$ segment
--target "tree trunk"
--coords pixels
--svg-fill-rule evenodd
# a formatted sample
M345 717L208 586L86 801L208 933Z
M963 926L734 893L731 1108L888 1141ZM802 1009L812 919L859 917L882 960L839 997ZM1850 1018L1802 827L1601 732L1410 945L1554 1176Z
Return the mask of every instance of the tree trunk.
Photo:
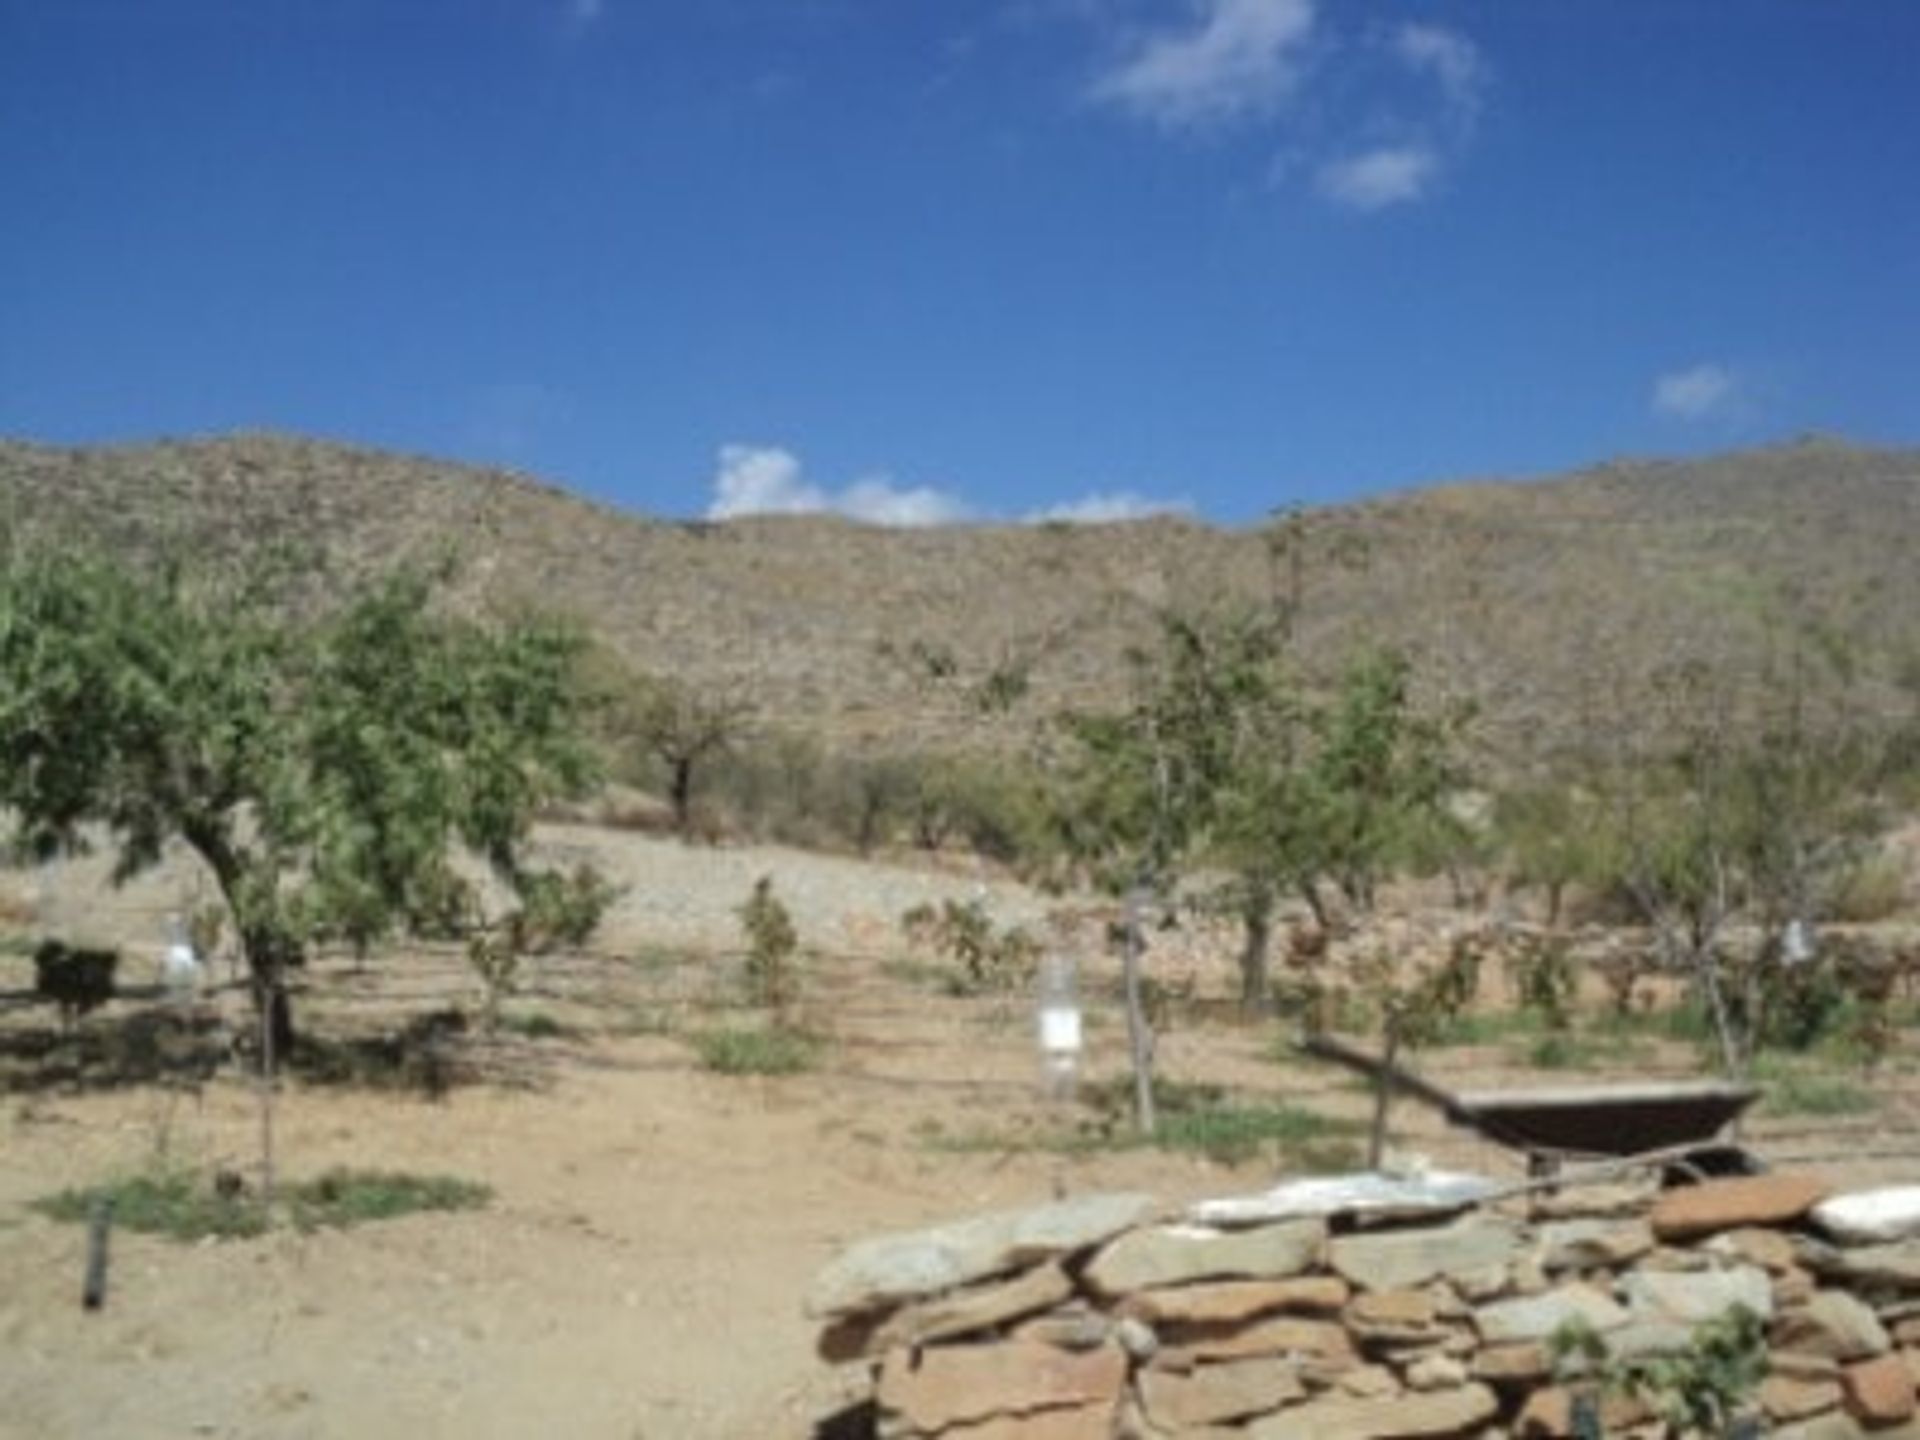
M1141 1135L1152 1136L1156 1126L1152 1079L1153 1035L1144 1010L1141 991L1141 960L1144 946L1140 914L1141 902L1137 893L1129 897L1126 924L1126 942L1123 976L1135 1094L1136 1124Z
M669 796L677 831L684 838L691 833L691 803L694 767L692 757L680 756L670 760L670 781Z
M1272 1000L1269 972L1269 955L1274 907L1273 893L1263 885L1250 889L1242 908L1243 939L1240 960L1242 1011L1249 1016L1265 1015L1270 1009Z
M1332 936L1332 928L1325 902L1317 884L1313 880L1309 879L1301 882L1300 893L1314 918L1316 924L1323 934Z

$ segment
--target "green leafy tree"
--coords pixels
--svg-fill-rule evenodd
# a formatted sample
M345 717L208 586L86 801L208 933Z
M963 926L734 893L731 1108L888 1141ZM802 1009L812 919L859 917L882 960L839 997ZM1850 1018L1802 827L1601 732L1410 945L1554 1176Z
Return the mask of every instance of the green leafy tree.
M587 781L591 767L578 737L571 669L579 644L570 630L531 620L489 626L436 612L433 576L411 570L359 585L331 608L295 605L287 571L260 564L237 576L170 566L153 573L74 551L16 550L0 566L0 794L30 847L41 852L84 846L89 826L106 830L117 850L115 876L124 880L157 862L169 841L184 842L208 868L228 909L266 1026L267 1064L294 1039L284 979L317 936L340 933L363 945L448 912L460 890L448 860L458 847L478 853L516 887L528 880L519 853L534 807Z

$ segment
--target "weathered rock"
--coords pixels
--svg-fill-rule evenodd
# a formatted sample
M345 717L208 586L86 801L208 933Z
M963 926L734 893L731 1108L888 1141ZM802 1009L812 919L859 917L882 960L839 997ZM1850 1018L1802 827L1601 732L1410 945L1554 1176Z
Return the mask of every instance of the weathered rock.
M1817 1273L1838 1275L1856 1284L1885 1286L1903 1290L1920 1290L1920 1240L1906 1240L1887 1244L1859 1247L1832 1252L1829 1266L1824 1269L1818 1264L1809 1265Z
M1338 1312L1351 1296L1350 1287L1336 1276L1304 1276L1274 1281L1229 1281L1141 1291L1126 1297L1118 1306L1120 1312L1160 1326L1233 1324L1264 1314L1284 1312L1327 1313Z
M1096 1293L1111 1298L1139 1290L1215 1278L1275 1279L1295 1275L1317 1261L1326 1237L1326 1222L1315 1219L1285 1222L1244 1231L1223 1231L1195 1225L1153 1226L1125 1233L1101 1250L1083 1272L1083 1281Z
M1142 1372L1139 1383L1144 1408L1153 1423L1167 1430L1186 1432L1197 1426L1224 1423L1267 1413L1306 1397L1306 1388L1292 1368L1266 1357L1202 1366L1189 1372L1153 1369Z
M1154 1360L1155 1368L1186 1369L1195 1365L1261 1355L1283 1355L1339 1370L1358 1364L1358 1355L1345 1329L1335 1322L1277 1315L1246 1326L1164 1345Z
M903 1349L889 1352L881 1368L876 1397L882 1411L896 1415L918 1430L937 1433L951 1426L1006 1417L1025 1418L1051 1410L1104 1406L1108 1428L1127 1376L1127 1359L1117 1345L1079 1353L1027 1342L1011 1341L984 1345L938 1345L915 1351Z
M1575 1435L1576 1395L1561 1385L1534 1390L1523 1405L1514 1423L1514 1434L1521 1437L1569 1437ZM1584 1403L1597 1409L1602 1433L1611 1436L1624 1434L1648 1419L1651 1413L1644 1403L1629 1394L1611 1392L1585 1398Z
M1910 1316L1896 1321L1891 1328L1891 1335L1895 1342L1903 1346L1920 1345L1920 1316Z
M1852 1192L1833 1196L1814 1207L1812 1217L1816 1224L1843 1244L1887 1243L1920 1236L1920 1186L1907 1185Z
M1916 1412L1915 1384L1911 1374L1898 1356L1887 1354L1845 1366L1841 1373L1841 1385L1848 1413L1871 1428L1896 1424L1913 1419Z
M854 1354L827 1358L848 1359L880 1354L897 1346L919 1345L998 1327L1063 1303L1074 1294L1073 1284L1058 1263L1048 1263L1003 1282L965 1290L897 1310L870 1331L862 1348ZM824 1355L828 1337L863 1318L855 1316L823 1331L821 1343Z
M1796 1267L1773 1276L1772 1291L1776 1313L1786 1308L1803 1304L1811 1298L1818 1288L1815 1278L1807 1272Z
M848 1247L815 1278L807 1297L808 1314L822 1318L895 1305L939 1293L1096 1245L1146 1218L1155 1209L1152 1197L1142 1194L1110 1194L1075 1198L1033 1209L982 1216L931 1229L879 1237Z
M1838 1381L1840 1365L1838 1361L1829 1356L1775 1348L1769 1354L1769 1373L1807 1381Z
M1513 1223L1488 1215L1472 1215L1447 1225L1357 1234L1335 1238L1328 1247L1329 1262L1335 1271L1362 1290L1384 1290L1413 1287L1437 1278L1469 1280L1479 1271L1509 1262L1520 1247L1520 1233Z
M1718 1257L1759 1266L1775 1276L1797 1270L1797 1255L1792 1241L1780 1231L1754 1227L1743 1227L1713 1235L1700 1248Z
M1366 1398L1391 1396L1400 1393L1402 1386L1396 1374L1386 1366L1374 1364L1356 1366L1340 1374L1336 1381L1336 1389L1345 1394Z
M1851 1294L1834 1288L1816 1291L1806 1303L1780 1315L1770 1330L1770 1340L1775 1348L1844 1361L1851 1361L1885 1354L1892 1346L1892 1339L1872 1310Z
M1474 1321L1484 1342L1492 1344L1546 1340L1568 1323L1582 1323L1597 1332L1613 1331L1629 1323L1629 1313L1606 1295L1588 1285L1575 1282L1540 1295L1501 1301L1479 1307L1474 1313Z
M1665 1319L1692 1326L1711 1319L1742 1305L1764 1321L1773 1315L1772 1287L1765 1272L1757 1267L1743 1266L1735 1268L1686 1274L1634 1271L1622 1277L1618 1286L1631 1311L1639 1318Z
M1636 1318L1629 1324L1608 1334L1606 1338L1610 1355L1618 1360L1677 1353L1687 1350L1693 1341L1694 1326L1665 1318Z
M1768 1440L1868 1440L1920 1440L1920 1424L1912 1421L1887 1427L1868 1429L1843 1410L1836 1410L1802 1421L1782 1425L1771 1431Z
M1650 1218L1654 1232L1661 1240L1681 1240L1745 1226L1785 1225L1801 1217L1830 1193L1831 1187L1819 1177L1805 1174L1778 1173L1765 1175L1719 1179L1665 1191L1654 1204Z
M1498 1190L1498 1183L1486 1177L1461 1173L1429 1171L1417 1175L1357 1174L1291 1180L1260 1194L1205 1201L1190 1208L1189 1218L1206 1225L1258 1225L1280 1219L1363 1215L1375 1220L1433 1218L1455 1213Z
M1552 1372L1552 1359L1545 1344L1533 1342L1488 1345L1472 1357L1471 1366L1475 1378L1506 1386L1529 1384L1545 1378Z
M1550 1223L1540 1227L1538 1244L1540 1261L1548 1271L1605 1268L1626 1264L1652 1250L1654 1243L1651 1227L1643 1217L1622 1221L1588 1217Z
M1498 1406L1493 1392L1484 1385L1471 1384L1452 1390L1408 1393L1393 1397L1363 1398L1328 1396L1291 1407L1250 1423L1244 1428L1248 1440L1416 1440L1420 1437L1452 1436L1485 1424L1497 1414Z
M1575 1184L1541 1196L1534 1203L1534 1213L1544 1220L1590 1217L1616 1217L1641 1215L1651 1206L1658 1192L1654 1182L1634 1182Z
M939 1432L940 1440L1112 1440L1115 1420L1112 1408L1104 1404L1052 1409L1018 1416L996 1416L974 1424L958 1424Z
M1156 1331L1145 1322L1130 1316L1119 1318L1115 1325L1114 1334L1116 1340L1130 1357L1137 1362L1149 1361L1159 1350L1160 1342Z
M1444 1334L1433 1295L1427 1291L1404 1289L1366 1292L1354 1297L1342 1314L1343 1323L1355 1338L1364 1342L1395 1343L1418 1343L1434 1339Z
M1842 1390L1837 1378L1807 1379L1774 1373L1763 1379L1758 1390L1758 1400L1767 1417L1776 1422L1801 1420L1835 1408L1842 1402Z
M1096 1349L1114 1339L1115 1323L1111 1317L1077 1304L1033 1317L1014 1326L1010 1333L1012 1338L1072 1350Z
M1470 1378L1469 1367L1460 1357L1433 1354L1424 1356L1407 1367L1405 1376L1408 1386L1414 1390L1425 1391L1455 1388L1466 1383Z

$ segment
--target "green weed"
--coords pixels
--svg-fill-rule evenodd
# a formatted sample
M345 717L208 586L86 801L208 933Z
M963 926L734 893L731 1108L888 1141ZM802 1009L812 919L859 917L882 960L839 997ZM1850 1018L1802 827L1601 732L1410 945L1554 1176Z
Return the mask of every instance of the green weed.
M717 1073L729 1075L790 1075L811 1069L817 1061L820 1044L815 1038L789 1029L726 1029L706 1031L694 1036L692 1042L704 1067Z

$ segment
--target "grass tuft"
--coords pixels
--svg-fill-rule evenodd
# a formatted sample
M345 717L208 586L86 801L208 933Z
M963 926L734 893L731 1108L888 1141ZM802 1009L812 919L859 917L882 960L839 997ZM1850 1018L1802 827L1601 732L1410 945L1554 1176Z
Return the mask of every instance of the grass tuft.
M97 1186L66 1190L30 1203L30 1208L59 1222L86 1223L101 1198L112 1200L114 1224L133 1232L163 1235L182 1242L255 1237L268 1230L271 1218L255 1197L236 1184L230 1189L219 1188L187 1171L163 1171L129 1177ZM483 1185L446 1176L419 1176L396 1172L337 1169L286 1189L281 1202L287 1217L298 1229L340 1228L425 1211L454 1211L484 1207L492 1193Z
M786 1029L722 1029L703 1032L693 1037L693 1043L704 1067L717 1073L731 1075L791 1075L811 1069L817 1061L820 1044L814 1037Z
M419 1212L449 1212L483 1208L493 1197L488 1186L448 1176L425 1176L373 1170L333 1169L311 1181L292 1187L286 1199L290 1217L298 1229L343 1228Z
M86 1224L99 1200L111 1200L115 1225L137 1233L161 1234L187 1243L209 1238L243 1238L261 1234L267 1229L267 1218L259 1205L242 1193L223 1194L184 1171L169 1171L138 1175L92 1187L65 1190L30 1203L29 1208L54 1220Z

